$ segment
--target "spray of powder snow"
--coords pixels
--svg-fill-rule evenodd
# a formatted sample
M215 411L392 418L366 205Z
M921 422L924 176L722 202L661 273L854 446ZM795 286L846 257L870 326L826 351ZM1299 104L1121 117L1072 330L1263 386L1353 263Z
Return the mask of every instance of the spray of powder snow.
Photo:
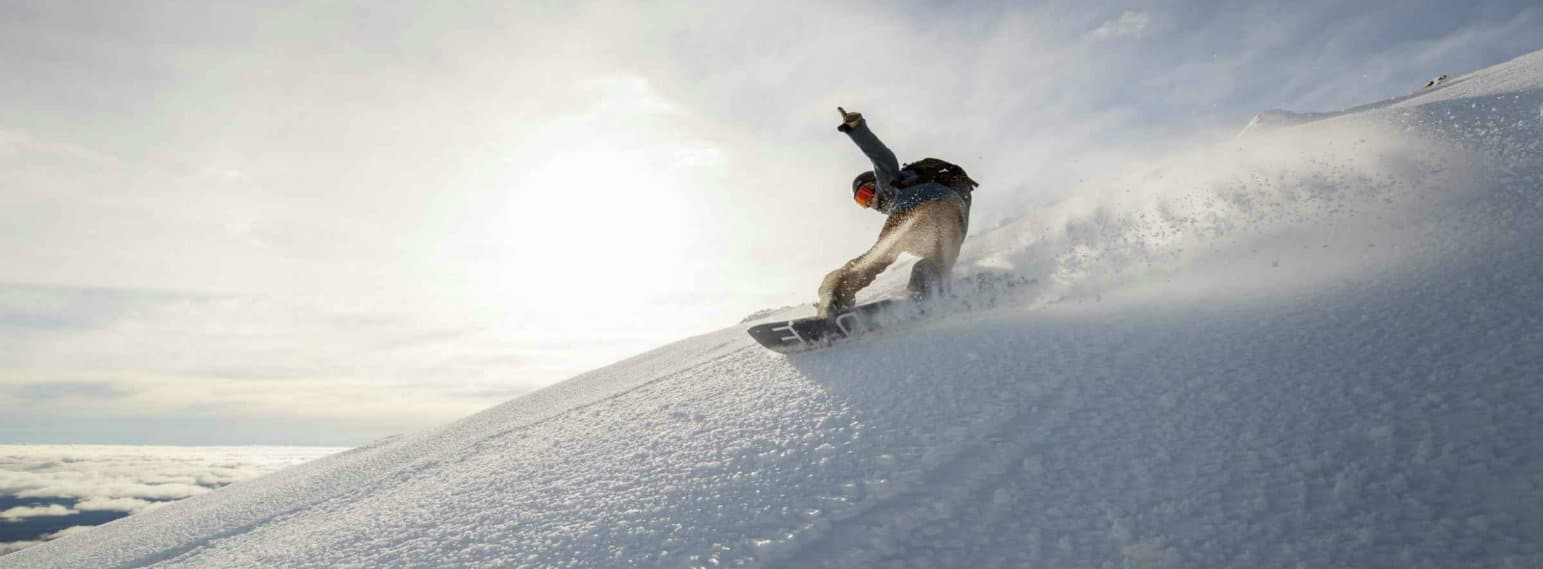
M1169 285L1197 274L1191 294L1277 294L1284 287L1302 287L1378 269L1420 247L1424 237L1418 213L1442 200L1460 199L1471 190L1491 186L1493 166L1469 151L1410 132L1400 132L1367 120L1336 119L1264 133L1247 135L1230 142L1132 168L1066 200L968 241L961 265L964 271L1006 269L1041 281L1037 303L1140 295L1146 285Z

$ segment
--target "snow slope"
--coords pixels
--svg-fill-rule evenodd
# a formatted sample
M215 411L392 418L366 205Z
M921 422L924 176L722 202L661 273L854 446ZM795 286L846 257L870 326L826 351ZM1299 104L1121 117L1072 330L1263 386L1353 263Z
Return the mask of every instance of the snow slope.
M963 270L1007 270L1038 279L1038 286L995 310L962 313L825 351L784 358L754 347L739 326L684 341L579 377L430 432L386 440L0 558L4 568L236 567L1543 567L1543 237L1543 51L1402 99L1278 128L1142 166L968 242Z

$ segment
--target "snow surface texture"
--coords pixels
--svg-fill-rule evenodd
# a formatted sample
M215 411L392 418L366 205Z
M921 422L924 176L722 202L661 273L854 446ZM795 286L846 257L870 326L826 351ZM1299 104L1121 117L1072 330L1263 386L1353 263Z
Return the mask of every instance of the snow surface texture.
M0 558L2 567L721 567L1543 567L1543 157L1543 51L1450 81L1411 97L1273 130L1149 165L970 241L961 270L1009 270L1040 281L1030 295L992 310L961 313L819 352L784 358L760 349L737 327L690 339L565 382L432 432L382 441Z

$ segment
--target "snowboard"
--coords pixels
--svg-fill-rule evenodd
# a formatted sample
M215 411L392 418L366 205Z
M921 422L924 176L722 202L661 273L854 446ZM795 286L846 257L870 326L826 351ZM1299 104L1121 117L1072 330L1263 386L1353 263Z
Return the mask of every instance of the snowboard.
M907 320L921 316L921 306L916 301L900 299L886 299L853 307L825 318L815 317L765 323L748 328L749 335L768 349L781 353L794 353L826 347Z

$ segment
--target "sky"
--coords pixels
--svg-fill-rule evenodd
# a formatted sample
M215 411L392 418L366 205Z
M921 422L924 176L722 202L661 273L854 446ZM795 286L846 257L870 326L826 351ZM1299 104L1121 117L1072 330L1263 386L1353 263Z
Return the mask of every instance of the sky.
M836 127L836 105L860 112L904 161L932 155L961 163L978 182L971 229L976 233L1074 192L1084 180L1177 148L1224 140L1261 110L1331 111L1409 93L1437 74L1463 74L1543 47L1543 4L1527 1L1308 2L778 3L573 2L459 3L423 7L392 3L5 3L0 6L0 409L0 443L241 444L352 445L445 422L679 338L728 326L760 308L812 302L822 274L867 249L884 219L851 204L849 181L870 166Z

